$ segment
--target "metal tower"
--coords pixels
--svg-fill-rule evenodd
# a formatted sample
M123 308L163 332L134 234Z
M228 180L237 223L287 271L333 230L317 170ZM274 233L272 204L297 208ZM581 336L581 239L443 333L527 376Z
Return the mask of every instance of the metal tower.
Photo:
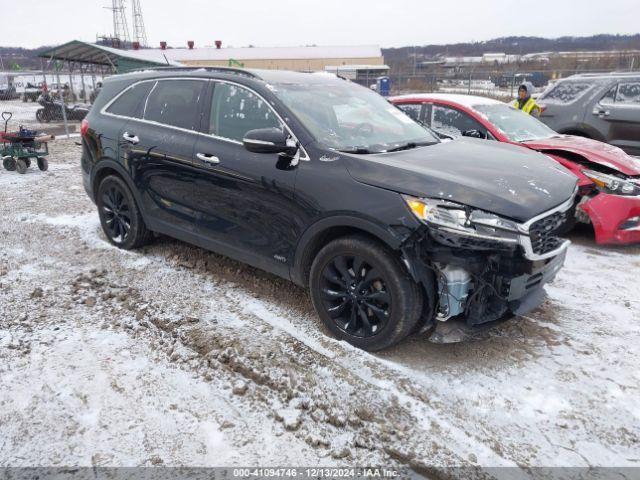
M111 9L113 13L113 18L114 38L118 39L122 43L121 47L126 49L130 42L130 38L126 16L125 7L125 0L112 0L112 5Z
M147 47L148 45L146 33L142 11L140 5L140 0L132 0L132 8L133 30L133 40L139 43L140 47Z

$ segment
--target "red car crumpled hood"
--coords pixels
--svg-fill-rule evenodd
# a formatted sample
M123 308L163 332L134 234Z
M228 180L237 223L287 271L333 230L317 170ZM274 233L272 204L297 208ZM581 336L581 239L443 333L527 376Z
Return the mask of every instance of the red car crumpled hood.
M619 171L624 174L634 176L640 175L640 160L635 159L627 154L619 148L605 143L590 139L576 136L566 135L545 139L525 141L521 143L528 147L542 152L549 151L564 151L579 155L591 162L599 164Z

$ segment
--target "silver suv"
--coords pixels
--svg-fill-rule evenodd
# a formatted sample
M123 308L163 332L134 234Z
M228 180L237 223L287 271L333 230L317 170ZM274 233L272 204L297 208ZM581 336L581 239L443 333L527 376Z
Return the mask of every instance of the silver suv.
M560 80L548 88L539 99L539 103L546 107L539 118L550 127L559 133L583 136L605 142L621 148L631 155L640 155L640 72L628 73L586 74L576 75Z

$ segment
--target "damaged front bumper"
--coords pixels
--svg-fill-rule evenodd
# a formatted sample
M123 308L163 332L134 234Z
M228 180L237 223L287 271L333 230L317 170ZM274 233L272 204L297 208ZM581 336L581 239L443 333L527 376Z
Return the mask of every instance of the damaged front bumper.
M540 305L544 298L543 286L554 278L563 265L570 242L552 234L564 225L567 215L572 215L572 200L521 225L521 233L516 242L491 242L476 238L471 239L461 234L425 225L404 248L405 260L414 277L424 285L429 299L431 326L437 326L430 339L436 342L460 341L487 327L512 316L525 314Z
M640 196L623 196L600 192L593 195L584 195L578 205L578 221L591 223L594 228L596 243L601 244L615 244L619 245L636 243L640 242ZM585 214L580 215L581 211Z

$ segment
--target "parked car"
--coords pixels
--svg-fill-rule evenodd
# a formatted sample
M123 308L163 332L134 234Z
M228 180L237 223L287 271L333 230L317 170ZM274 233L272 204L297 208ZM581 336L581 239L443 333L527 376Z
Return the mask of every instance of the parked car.
M558 134L532 116L524 114L511 106L488 98L464 95L442 94L419 94L395 97L390 100L415 119L440 132L455 138L466 136L486 139L518 145L544 153L570 170L578 177L580 189L577 199L576 216L567 219L566 230L570 229L575 220L593 224L596 242L603 244L624 244L640 241L640 160L633 158L620 149L602 142L576 136Z
M266 270L307 288L319 317L334 335L364 349L376 350L391 346L415 330L454 320L475 328L536 307L541 300L544 285L560 270L569 243L553 234L573 206L577 178L546 156L514 146L470 140L444 143L373 91L331 75L219 68L161 69L109 77L81 129L83 150L81 162L84 187L97 206L103 231L111 243L125 250L140 247L151 239L151 232L160 232Z
M28 101L36 102L41 94L43 89L43 84L41 83L35 84L30 82L26 84L25 89L23 95L23 102L30 102Z
M558 81L539 97L538 102L544 106L540 119L555 131L566 134L577 135L609 143L621 148L631 155L640 155L640 73L590 74L575 75Z

